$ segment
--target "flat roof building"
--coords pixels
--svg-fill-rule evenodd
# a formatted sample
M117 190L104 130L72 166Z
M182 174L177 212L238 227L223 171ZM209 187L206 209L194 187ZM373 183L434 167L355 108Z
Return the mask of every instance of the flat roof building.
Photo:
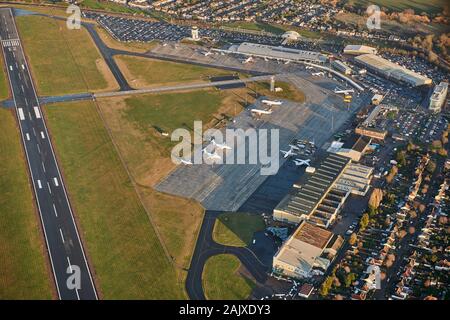
M339 248L342 244L342 238L325 229L316 226L305 221L297 229L286 241L275 255L273 259L273 273L280 275L300 279L310 277L313 273L313 268L317 268L325 271L331 263L330 258L334 256Z
M445 103L447 94L448 92L448 83L446 82L441 82L440 84L435 87L433 93L430 98L429 108L432 112L437 113L441 111Z
M328 152L338 154L347 157L351 158L354 162L359 162L362 156L367 150L372 139L369 137L353 134L344 142L337 141L333 141L331 145L327 150Z
M431 84L431 79L421 75L397 64L390 61L379 56L372 54L363 54L355 57L355 61L370 70L391 80L395 81L415 87L418 86Z
M363 45L348 45L343 49L344 54L358 55L365 54L375 54L377 53L377 49L375 49L375 48Z
M242 44L236 45L231 46L229 50L240 54L259 57L273 59L279 59L287 61L289 60L294 61L300 61L322 63L326 61L327 58L319 52L308 51L289 48L284 47L280 46L273 46L253 43L243 42Z
M359 126L355 129L355 133L365 136L380 140L384 140L386 137L388 132L385 130L380 129L376 128L369 127L363 126Z

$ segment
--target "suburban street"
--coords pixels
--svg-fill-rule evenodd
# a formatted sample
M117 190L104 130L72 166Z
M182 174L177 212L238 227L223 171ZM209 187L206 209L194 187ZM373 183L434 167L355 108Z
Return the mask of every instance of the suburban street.
M97 294L67 195L42 112L20 40L11 9L0 9L1 41L3 54L7 71L24 148L37 206L40 216L50 261L59 298L64 300L97 299Z

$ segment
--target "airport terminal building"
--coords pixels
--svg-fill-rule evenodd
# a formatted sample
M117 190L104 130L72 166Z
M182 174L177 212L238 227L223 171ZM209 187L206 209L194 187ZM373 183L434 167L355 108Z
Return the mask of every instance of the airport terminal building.
M397 64L390 61L379 56L372 54L363 54L355 57L355 62L365 67L373 72L393 81L401 83L414 87L425 85L430 85L432 81L431 79L421 75Z
M327 57L322 54L318 52L308 51L289 48L284 47L280 46L274 46L252 43L244 42L238 45L232 45L229 49L229 51L240 54L250 56L287 61L301 62L322 63L326 61Z
M373 169L365 166L353 163L350 158L337 154L329 153L312 174L308 176L303 183L294 186L293 190L287 195L282 200L273 211L273 216L274 220L295 224L306 221L317 226L327 228L333 223L350 193L361 195L365 195L368 191Z

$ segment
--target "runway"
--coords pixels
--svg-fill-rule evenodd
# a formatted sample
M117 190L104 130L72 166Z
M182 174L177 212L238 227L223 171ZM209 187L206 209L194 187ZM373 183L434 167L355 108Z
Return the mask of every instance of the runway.
M61 175L38 99L16 26L11 8L1 8L0 13L0 38L4 60L13 97L16 114L19 126L35 197L42 225L50 261L59 298L64 300L97 299L97 295L84 251L78 232L63 180Z

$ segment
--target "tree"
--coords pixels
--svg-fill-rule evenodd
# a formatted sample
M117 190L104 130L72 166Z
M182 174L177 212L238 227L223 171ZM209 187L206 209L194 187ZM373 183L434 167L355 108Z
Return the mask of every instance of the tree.
M430 160L427 165L426 168L427 171L431 174L435 171L436 167L436 164L432 161Z
M350 287L350 286L356 279L356 274L354 273L350 273L348 275L347 273L345 280L345 284L344 282L346 288Z
M356 233L353 232L350 237L349 240L349 244L353 246L356 242L357 241L357 237Z
M360 229L362 230L366 229L367 225L368 227L369 221L369 215L366 213L364 213L360 221Z
M374 209L377 209L379 206L383 198L383 193L381 189L379 188L375 188L372 192L370 197L369 200L369 206Z
M328 276L324 281L322 284L319 292L322 297L326 297L328 295L329 291L331 288L334 278L334 276Z

